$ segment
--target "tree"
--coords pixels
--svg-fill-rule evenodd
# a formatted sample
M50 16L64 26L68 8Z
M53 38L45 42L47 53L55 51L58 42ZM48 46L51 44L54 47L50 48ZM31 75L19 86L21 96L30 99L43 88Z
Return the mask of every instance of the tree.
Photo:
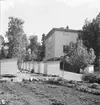
M42 34L42 38L41 41L42 45L41 48L41 52L40 54L42 61L45 56L45 34Z
M74 51L76 48L76 46L77 44L71 41L68 46L67 44L65 47L65 51L64 54L65 52L67 56L71 56L74 52Z
M18 48L19 50L19 54L21 54L23 50L26 50L29 44L28 41L26 34L21 35L23 36L18 37L18 40L17 40L19 44Z
M26 40L26 35L24 33L23 27L24 21L20 19L12 17L9 17L8 30L6 33L6 37L8 38L9 44L9 52L10 56L18 56L19 54L26 46L27 41Z
M97 62L99 58L100 60L100 12L99 15L98 14L96 18L92 20L92 22L87 20L85 21L85 25L83 27L83 31L81 37L83 41L83 43L88 49L93 48L95 52L96 56L96 60Z
M0 59L4 57L3 46L5 42L4 38L1 34L0 37Z
M0 36L0 48L5 42L4 37L1 35Z
M68 49L66 53L67 57L66 58L66 62L73 66L75 66L79 68L83 68L82 69L90 64L93 64L95 59L95 56L94 51L91 47L88 51L87 49L83 44L82 40L78 40L76 44L75 42L75 46L74 44L70 47L71 44L70 43L68 48L67 46ZM69 53L70 51L70 55Z
M38 37L35 35L31 35L29 38L30 42L29 46L27 47L31 49L31 54L34 55L35 55L35 59L37 59L39 54L39 49L40 45L38 41Z

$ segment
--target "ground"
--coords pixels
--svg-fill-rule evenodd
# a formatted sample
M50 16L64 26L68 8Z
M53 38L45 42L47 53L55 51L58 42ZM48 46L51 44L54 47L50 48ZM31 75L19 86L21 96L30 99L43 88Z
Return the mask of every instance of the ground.
M95 95L88 93L81 92L76 90L73 88L69 88L65 86L57 85L53 84L49 84L45 82L39 81L34 81L30 82L28 81L24 81L22 82L0 82L0 100L5 99L8 104L9 105L100 105L100 95Z
M45 82L39 81L31 81L33 82L26 81L20 82L22 78L26 78L28 79L30 77L27 73L27 76L19 73L17 76L19 77L16 79L12 81L14 82L10 82L10 79L8 79L8 82L2 82L0 79L0 101L4 99L8 104L9 105L100 105L100 95L95 95L88 93L81 92L73 88L69 88L65 86L59 85L49 84ZM3 71L5 72L9 70L8 69L9 69L11 73L13 72L14 73L16 69L12 69L14 68L17 68L17 65L16 67L13 65L16 65L16 62L12 61L12 62L13 63L8 62L6 66L3 61L1 62L3 62L1 66ZM39 76L39 78L43 78L42 77L41 75L31 75L37 78L36 76ZM9 63L12 65L10 66L9 65L8 67ZM3 66L5 69L5 71L4 71ZM10 70L9 68L10 67ZM18 82L17 80L18 79Z

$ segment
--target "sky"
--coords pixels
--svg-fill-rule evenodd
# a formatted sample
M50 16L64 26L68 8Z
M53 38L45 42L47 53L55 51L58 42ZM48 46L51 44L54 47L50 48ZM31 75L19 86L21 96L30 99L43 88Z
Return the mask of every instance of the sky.
M13 16L13 17L17 17L25 21L24 26L24 31L27 35L28 37L31 35L36 35L38 36L38 40L41 41L41 38L43 33L47 34L51 29L55 27L56 28L64 27L69 26L70 29L82 29L82 27L84 24L85 19L88 18L88 20L91 20L97 16L100 11L100 0L0 0L0 35L1 33L4 37L7 30L9 21L8 17Z

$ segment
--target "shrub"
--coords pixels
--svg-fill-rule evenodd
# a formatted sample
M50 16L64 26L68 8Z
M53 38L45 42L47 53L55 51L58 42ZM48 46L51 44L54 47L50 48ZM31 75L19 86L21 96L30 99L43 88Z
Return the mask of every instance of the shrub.
M66 47L67 50L65 59L67 63L72 64L70 65L74 66L84 69L87 65L95 63L94 62L96 57L94 53L94 51L91 47L89 51L87 49L83 44L82 40L78 40L77 43L72 43L72 41L69 45L69 46Z
M97 77L96 82L100 84L100 73Z
M87 87L97 89L99 88L99 84L98 83L95 83L91 84Z
M95 89L87 87L87 86L82 85L78 87L77 86L77 90L84 92L86 92L91 93L96 95L100 95L100 90L99 89Z
M86 81L90 83L93 83L97 81L97 78L95 74L89 73L87 74L83 74L82 79L84 81Z
M60 85L61 84L60 80L61 82L61 78L49 78L46 82L50 84Z
M100 74L98 73L93 73L95 74L89 73L87 74L83 74L82 79L84 81L86 81L90 83L95 83L93 82L98 83L100 84Z

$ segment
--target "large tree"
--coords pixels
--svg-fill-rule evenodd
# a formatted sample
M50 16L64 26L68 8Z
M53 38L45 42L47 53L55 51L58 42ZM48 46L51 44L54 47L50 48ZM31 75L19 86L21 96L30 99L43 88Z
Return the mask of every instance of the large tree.
M30 42L29 47L31 50L31 54L34 50L35 54L37 52L38 42L38 37L35 35L31 35L29 38Z
M42 35L41 44L42 42L41 48L41 52L40 54L42 61L45 56L45 34L42 34Z
M0 48L2 44L3 45L5 42L4 38L1 34L0 37Z
M100 12L98 16L97 14L97 17L91 21L86 20L85 23L85 25L83 27L83 32L81 37L85 46L89 49L89 48L93 48L95 52L96 56L96 60L98 61L98 57L100 60Z
M4 38L1 34L0 36L0 59L4 57L3 48L3 46L5 42Z
M66 55L65 57L64 57L66 62L69 64L73 67L76 66L74 67L81 69L79 68L83 69L85 69L83 68L89 65L94 63L95 57L94 51L91 47L88 51L86 47L86 46L83 45L83 41L82 40L78 40L76 43L70 42L70 44L66 46L66 53L65 51Z
M41 46L39 42L38 41L38 37L36 35L32 35L29 37L30 43L30 45L29 43L28 49L31 49L32 58L34 54L35 55L35 59L38 59L40 54L40 50L39 52L40 48L40 46Z
M9 44L9 52L10 56L18 56L21 51L26 48L27 39L25 34L23 28L24 21L18 18L10 17L9 16L8 30L6 33L6 37L8 38Z

